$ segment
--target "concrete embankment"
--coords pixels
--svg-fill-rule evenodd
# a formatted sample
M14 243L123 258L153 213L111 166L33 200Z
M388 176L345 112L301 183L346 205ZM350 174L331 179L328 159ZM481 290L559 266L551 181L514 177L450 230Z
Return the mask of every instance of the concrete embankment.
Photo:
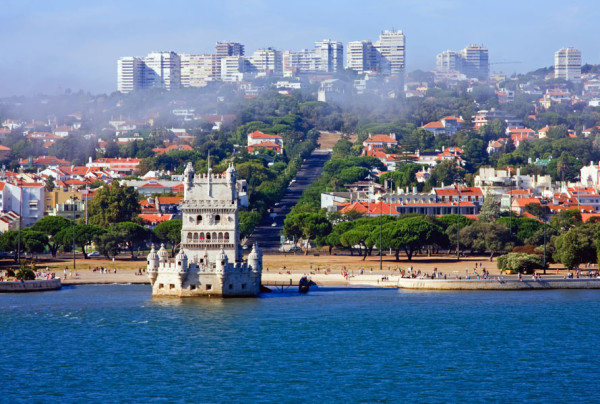
M600 279L592 278L558 279L541 279L537 280L527 279L520 280L516 279L447 279L426 279L400 278L397 284L399 288L406 289L437 290L525 290L548 289L600 289Z
M57 279L43 280L37 280L10 282L0 282L0 293L11 293L34 292L44 291L57 290L61 289L62 285L60 279L56 278Z

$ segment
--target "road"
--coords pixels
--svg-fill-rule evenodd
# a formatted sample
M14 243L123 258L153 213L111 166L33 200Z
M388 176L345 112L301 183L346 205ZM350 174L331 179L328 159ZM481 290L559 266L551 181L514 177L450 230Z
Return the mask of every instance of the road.
M250 248L257 241L262 251L278 251L281 245L280 239L281 231L283 227L283 221L292 208L298 201L304 190L314 181L319 177L322 172L324 164L330 159L330 152L323 150L315 150L311 156L307 158L296 175L296 181L290 184L284 196L280 201L278 206L273 207L272 212L276 214L276 218L266 217L247 240L246 245ZM273 222L277 225L272 226Z

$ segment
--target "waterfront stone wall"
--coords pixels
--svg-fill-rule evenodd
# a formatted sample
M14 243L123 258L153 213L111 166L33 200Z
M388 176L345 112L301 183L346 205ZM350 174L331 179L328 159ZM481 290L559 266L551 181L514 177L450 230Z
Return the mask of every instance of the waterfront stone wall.
M62 288L61 279L57 278L56 279L44 280L33 280L21 282L21 281L0 282L0 293L34 292L38 291L57 290Z
M545 289L600 289L600 279L591 278L559 279L543 279L538 280L526 279L521 280L515 279L486 279L488 280L466 279L427 279L399 278L397 287L407 289L440 290L522 290Z

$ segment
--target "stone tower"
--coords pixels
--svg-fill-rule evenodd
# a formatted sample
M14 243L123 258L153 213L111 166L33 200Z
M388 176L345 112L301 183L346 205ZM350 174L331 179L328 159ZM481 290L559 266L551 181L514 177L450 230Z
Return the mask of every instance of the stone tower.
M257 245L254 246L247 263L243 262L241 246L239 242L238 213L238 185L236 169L230 164L225 173L213 174L210 166L207 174L196 175L190 162L184 172L184 196L181 207L182 215L182 233L181 250L172 263L167 260L164 245L158 253L153 248L148 257L148 273L153 289L153 295L192 296L202 295L231 296L255 296L259 293L262 268L262 256Z

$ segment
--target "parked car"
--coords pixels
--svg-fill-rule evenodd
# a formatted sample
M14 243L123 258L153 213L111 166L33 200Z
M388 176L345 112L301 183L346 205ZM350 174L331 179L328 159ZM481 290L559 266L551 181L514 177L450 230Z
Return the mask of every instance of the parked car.
M88 257L99 257L100 255L101 254L97 251L94 251L90 253L89 252Z

